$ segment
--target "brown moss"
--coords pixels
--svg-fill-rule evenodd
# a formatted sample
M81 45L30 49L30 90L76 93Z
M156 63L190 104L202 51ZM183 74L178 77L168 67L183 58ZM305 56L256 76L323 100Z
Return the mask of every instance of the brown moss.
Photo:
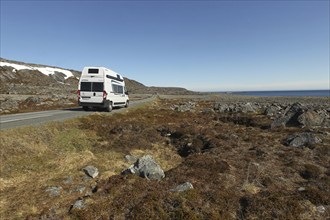
M20 208L18 217L67 219L323 219L314 210L317 205L329 205L329 170L327 150L329 146L327 140L313 149L296 149L283 146L282 140L290 134L304 130L299 128L289 128L274 130L264 129L270 119L263 116L251 114L229 115L217 113L201 113L202 109L212 103L205 101L198 103L195 112L175 112L168 107L182 101L178 100L158 100L151 105L125 113L113 115L95 114L76 120L71 124L58 124L45 129L33 130L34 135L30 137L28 132L10 133L0 137L5 145L1 150L5 163L3 167L10 173L1 175L9 185L1 193L3 215L9 219L15 208L28 204L31 196L36 200L30 207ZM68 213L69 206L78 198L78 194L66 194L58 198L48 198L43 191L46 185L61 185L65 191L69 191L71 186L63 186L63 180L68 171L74 174L74 184L79 184L80 176L75 174L90 162L100 169L100 177L97 182L97 191L86 199L86 208ZM166 171L166 177L160 181L150 181L133 175L119 176L120 171L130 165L122 159L126 154L140 156L151 153ZM12 171L28 164L23 162L27 157L35 158L33 167L29 164L29 176L23 175L26 169L16 173ZM170 190L185 182L191 182L194 189L183 192L171 192ZM21 179L19 184L10 183L12 175ZM298 191L298 187L305 187L304 191ZM36 182L41 190L35 187ZM7 192L18 192L12 195ZM24 138L30 143L24 143Z

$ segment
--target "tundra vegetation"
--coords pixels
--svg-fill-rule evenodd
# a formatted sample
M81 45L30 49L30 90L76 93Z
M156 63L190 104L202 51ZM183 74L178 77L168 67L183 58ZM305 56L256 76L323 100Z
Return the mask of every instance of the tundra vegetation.
M158 99L152 103L144 106L130 109L124 112L111 114L95 112L89 116L64 122L57 122L35 127L27 127L1 131L0 215L2 219L327 219L330 215L330 170L329 166L330 150L330 129L327 125L329 118L329 106L325 106L323 111L315 111L322 119L317 126L306 124L306 116L290 114L292 107L286 107L286 112L279 113L284 107L280 105L263 107L255 103L238 103L231 105L229 99L227 104L216 104L214 99ZM150 180L136 175L120 173L135 162L135 159L150 154L164 171L165 177L159 180ZM97 168L98 175L94 178L88 176L83 170ZM182 183L191 187L186 190L176 190ZM287 123L300 117L300 125ZM271 126L277 118L281 122L280 126ZM295 136L302 138L289 145ZM309 134L301 137L297 134Z

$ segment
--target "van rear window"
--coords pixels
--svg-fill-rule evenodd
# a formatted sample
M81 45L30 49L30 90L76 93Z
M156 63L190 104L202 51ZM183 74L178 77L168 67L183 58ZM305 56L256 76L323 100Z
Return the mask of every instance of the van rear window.
M103 87L104 89L103 83L99 82L81 82L80 90L82 91L93 92L103 92Z
M98 82L94 82L93 84L92 82L92 91L95 92L103 92L103 83Z
M91 82L81 82L80 90L83 91L91 91L92 86L91 88Z
M88 73L91 74L98 74L99 73L99 69L88 69Z

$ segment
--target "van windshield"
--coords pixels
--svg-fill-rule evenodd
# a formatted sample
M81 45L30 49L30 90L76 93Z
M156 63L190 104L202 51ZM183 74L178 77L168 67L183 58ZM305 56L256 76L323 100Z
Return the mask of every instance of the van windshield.
M103 92L104 88L103 87L103 83L101 82L81 82L80 90L82 91L93 92Z

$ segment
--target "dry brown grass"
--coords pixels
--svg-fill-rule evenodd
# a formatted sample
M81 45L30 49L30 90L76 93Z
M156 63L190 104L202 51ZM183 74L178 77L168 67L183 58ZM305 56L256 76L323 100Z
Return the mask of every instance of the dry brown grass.
M195 112L175 112L168 107L183 100L157 100L153 104L115 115L97 114L63 123L54 123L39 127L33 127L1 132L2 154L0 181L1 199L1 216L5 219L37 218L92 219L251 219L323 219L330 213L319 213L315 208L320 205L329 206L329 149L330 137L323 136L324 141L312 148L292 148L282 145L283 141L288 135L303 130L295 128L272 130L267 129L270 120L260 115L246 114L201 113L202 109L212 106L212 101L199 101ZM160 181L150 181L131 175L125 176L119 175L121 171L131 165L123 159L127 153L138 157L150 153L166 172L166 178ZM88 187L97 184L98 190L89 197L85 197L86 209L69 211L70 204L85 194L74 190L79 184ZM100 174L96 180L84 179L85 174L80 170L87 165L93 165L99 168ZM194 189L180 193L169 192L169 190L187 181L193 183ZM62 186L61 196L52 197L45 193L45 189L50 186ZM71 185L63 183L69 176L73 177ZM304 187L306 191L298 191L298 187ZM318 133L330 131L322 129Z

